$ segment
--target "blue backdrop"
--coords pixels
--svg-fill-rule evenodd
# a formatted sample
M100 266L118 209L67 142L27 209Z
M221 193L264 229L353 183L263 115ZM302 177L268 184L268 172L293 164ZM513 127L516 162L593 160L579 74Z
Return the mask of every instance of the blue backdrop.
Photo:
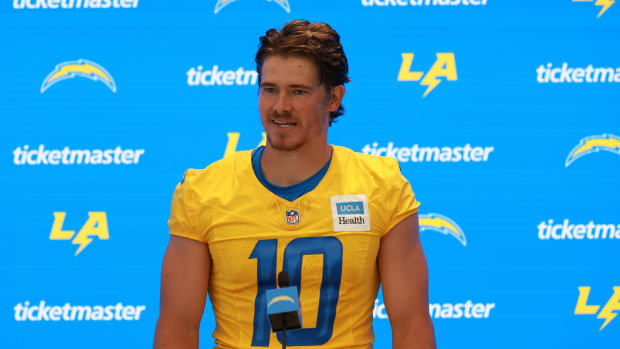
M334 1L272 0L193 0L184 2L123 0L6 0L0 9L0 173L2 184L1 216L4 240L0 247L0 330L5 348L150 348L159 309L160 264L168 239L167 227L172 191L187 167L202 168L225 155L225 150L253 149L262 140L253 57L261 34L296 17L328 23L338 31L349 59L352 82L346 86L345 114L330 130L330 142L368 153L397 157L421 204L421 235L429 266L431 310L439 348L612 348L620 342L620 267L618 255L620 244L620 121L620 6L611 1L387 0ZM391 347L390 328L380 294L375 307L376 348ZM210 348L214 319L208 306L201 327L201 347Z

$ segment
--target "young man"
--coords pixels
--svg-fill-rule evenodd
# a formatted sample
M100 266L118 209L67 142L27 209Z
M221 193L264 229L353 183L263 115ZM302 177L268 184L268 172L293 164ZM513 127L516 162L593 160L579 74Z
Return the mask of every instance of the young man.
M326 24L292 20L279 31L272 29L263 36L256 58L259 81L259 112L267 137L266 146L252 151L238 152L212 164L203 170L188 170L174 193L171 217L169 221L171 237L162 266L161 307L155 338L155 348L198 348L199 326L208 290L216 318L215 341L219 348L280 348L280 339L272 333L266 313L265 290L277 287L276 276L284 269L300 292L303 328L288 333L287 344L292 347L313 348L373 348L372 312L380 281L383 286L384 301L393 331L393 348L435 348L433 329L428 312L426 263L418 235L417 202L406 179L400 173L398 163L393 159L355 153L348 149L327 144L327 133L332 121L343 113L342 101L348 71L347 60L336 32Z

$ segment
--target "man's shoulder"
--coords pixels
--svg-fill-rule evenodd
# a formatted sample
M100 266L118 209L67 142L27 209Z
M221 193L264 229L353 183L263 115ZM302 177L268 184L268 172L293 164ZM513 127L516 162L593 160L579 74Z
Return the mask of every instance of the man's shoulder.
M400 175L400 168L396 159L389 157L379 156L356 152L348 148L334 145L335 151L339 154L343 160L343 164L344 169L367 172L372 175L377 176L380 178L388 178L396 175Z
M191 168L187 169L182 180L182 184L194 187L215 186L223 185L222 181L228 181L251 168L251 150L247 151L241 151L235 152L225 157L210 164L202 169L197 169Z

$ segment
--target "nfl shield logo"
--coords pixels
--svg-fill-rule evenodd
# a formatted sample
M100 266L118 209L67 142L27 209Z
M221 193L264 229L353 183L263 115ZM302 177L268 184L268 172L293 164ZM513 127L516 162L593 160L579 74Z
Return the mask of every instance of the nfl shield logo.
M300 216L299 211L292 209L285 212L286 214L286 220L287 224L291 225L295 225L299 223L300 221Z

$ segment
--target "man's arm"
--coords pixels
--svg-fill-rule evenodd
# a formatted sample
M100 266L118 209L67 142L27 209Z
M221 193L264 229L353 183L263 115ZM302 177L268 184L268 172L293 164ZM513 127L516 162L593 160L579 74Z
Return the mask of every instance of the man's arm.
M383 298L392 329L394 349L427 348L436 348L432 322L428 310L428 284L427 265L418 234L418 215L415 213L399 222L389 233L382 238L378 258L379 268L383 291Z
M207 244L202 243L187 238L171 235L162 265L160 305L160 313L155 334L154 349L173 349L198 348L198 342L199 326L204 309L210 272L211 259Z

